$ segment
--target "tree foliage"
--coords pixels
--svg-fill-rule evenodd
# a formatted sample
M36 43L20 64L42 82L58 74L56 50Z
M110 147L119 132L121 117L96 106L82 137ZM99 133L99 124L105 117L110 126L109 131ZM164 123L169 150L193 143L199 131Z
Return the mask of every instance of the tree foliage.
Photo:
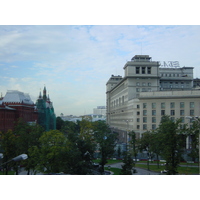
M98 150L100 151L101 159L100 161L101 169L102 174L104 171L104 166L107 162L108 157L113 155L115 151L116 142L117 138L117 134L116 133L112 133L109 128L105 121L98 121L94 122L94 134L95 140L98 146Z
M61 158L61 152L65 150L66 142L65 144L66 139L64 136L64 134L57 130L50 130L52 131L44 132L43 134L40 138L39 140L40 144L39 156L40 170L41 171L49 173L57 173L61 172L62 167L62 163L60 162Z
M127 152L125 152L124 155L123 162L124 164L122 166L121 175L132 175L134 170L133 168L134 168L135 163L132 158L131 154Z
M157 130L158 140L159 138L160 146L162 147L160 153L162 157L166 160L166 166L167 174L172 174L172 175L177 173L177 168L181 160L181 158L183 147L183 141L182 134L179 134L183 131L180 129L180 125L181 121L177 119L176 121L172 121L169 116L164 116L162 119L160 124Z
M3 154L4 156L2 160L3 163L7 162L13 158L17 156L16 151L17 144L16 140L16 136L14 134L12 130L8 130L7 132L0 132L0 139L1 147L3 150ZM6 163L5 170L6 175L8 174L8 170L12 167L16 167L15 163L11 162L7 164Z

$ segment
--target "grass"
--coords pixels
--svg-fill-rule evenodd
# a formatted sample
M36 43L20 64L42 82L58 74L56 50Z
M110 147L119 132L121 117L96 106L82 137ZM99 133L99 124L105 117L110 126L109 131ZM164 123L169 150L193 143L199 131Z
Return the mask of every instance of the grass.
M185 165L188 166L186 165L190 166L188 165L193 166L198 166L198 163L191 163L181 162L180 165ZM149 164L157 164L157 161L149 161ZM147 161L143 160L145 161L137 161L137 163L147 163ZM160 162L160 165L164 163L165 162Z
M199 173L199 168L197 167L189 167L192 166L198 166L198 163L185 163L183 162L179 164L181 165L185 165L185 167L180 166L178 169L177 168L179 174L192 175L200 174ZM165 166L161 166L162 162L161 161L158 169L157 165L157 161L152 161L154 162L149 162L149 168L152 172L153 171L160 173L160 172L165 169ZM144 169L148 169L147 162L145 161L137 161L135 167L143 168ZM114 172L114 175L120 175L121 169L111 167L110 170ZM121 160L106 160L109 162L105 165L113 164L121 162L124 162ZM95 160L92 161L98 163L100 162L100 159L97 159ZM105 170L108 170L107 166L106 168L105 166Z
M180 174L191 175L195 175L199 173L199 171L198 167L181 167L181 166L177 168L178 173ZM164 167L166 166L159 166L159 167L158 169L157 165L149 165L149 169L152 171L158 172L159 173L166 168ZM137 167L141 168L146 169L148 168L147 164L144 164L136 163L136 167Z
M112 166L109 170L108 167L103 168L106 170L112 171L114 174L112 175L120 175L121 171L121 169L117 168L112 168Z
M14 171L10 171L9 170L8 175L14 175L16 173ZM5 171L4 173L1 171L0 170L0 175L5 175Z

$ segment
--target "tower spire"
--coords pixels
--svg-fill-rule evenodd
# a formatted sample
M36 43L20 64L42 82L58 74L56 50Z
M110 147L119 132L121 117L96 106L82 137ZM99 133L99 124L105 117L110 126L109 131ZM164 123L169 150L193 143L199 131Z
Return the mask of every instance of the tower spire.
M47 100L50 101L49 92L48 90L48 93Z
M46 86L44 84L43 95L43 99L46 100L47 99L46 92Z
M43 98L42 97L41 93L41 89L40 87L39 99Z

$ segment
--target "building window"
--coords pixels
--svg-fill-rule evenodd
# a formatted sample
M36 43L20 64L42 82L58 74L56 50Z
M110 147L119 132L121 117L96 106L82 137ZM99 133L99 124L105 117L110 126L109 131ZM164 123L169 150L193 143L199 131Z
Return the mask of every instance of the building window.
M152 103L152 109L156 109L156 103Z
M152 130L155 130L156 128L156 124L152 124Z
M176 118L172 117L170 118L173 123L175 120L175 119Z
M175 114L175 110L170 110L170 115L174 116Z
M155 116L156 114L156 110L152 110L152 115Z
M147 123L147 117L143 117L143 123Z
M151 88L148 88L148 92L151 92Z
M124 104L124 96L122 96L122 104Z
M148 86L151 86L151 83L148 83Z
M140 107L139 103L137 106L138 110Z
M116 101L116 106L118 106L118 98Z
M162 116L165 115L165 110L161 110L161 114Z
M140 122L140 118L137 118L137 122Z
M138 82L135 84L138 86L140 86L140 83Z
M152 123L156 123L156 117L152 117Z
M180 115L183 116L184 114L184 110L180 110Z
M170 103L170 108L175 108L175 103L173 102Z
M143 110L143 116L147 116L147 110Z
M143 103L143 108L147 108L147 103Z
M184 123L185 122L185 118L183 117L179 118L181 119L181 123Z
M119 98L119 107L121 104L121 98Z
M142 67L142 74L145 74L145 68L147 67Z
M140 125L137 125L137 129L140 129Z
M140 115L140 112L138 110L137 115Z
M184 108L184 102L180 102L180 108Z
M161 108L164 109L165 109L165 103L161 103Z
M190 102L190 108L194 108L194 102Z
M190 123L193 123L194 121L193 117L192 119L189 119Z
M148 67L147 69L147 73L150 74L151 74L151 67Z
M136 88L136 92L140 92L140 88Z
M143 124L143 130L147 130L147 124Z
M136 74L140 74L140 67L136 67Z
M190 116L194 116L194 110L190 110Z

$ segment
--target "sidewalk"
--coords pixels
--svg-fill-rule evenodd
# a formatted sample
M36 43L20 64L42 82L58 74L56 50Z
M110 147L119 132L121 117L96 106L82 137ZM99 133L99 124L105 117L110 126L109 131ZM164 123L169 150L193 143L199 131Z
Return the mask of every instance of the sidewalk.
M27 175L27 171L26 171L22 168L21 167L19 174L17 175ZM44 175L41 173L36 173L36 175ZM31 171L29 175L34 175Z

